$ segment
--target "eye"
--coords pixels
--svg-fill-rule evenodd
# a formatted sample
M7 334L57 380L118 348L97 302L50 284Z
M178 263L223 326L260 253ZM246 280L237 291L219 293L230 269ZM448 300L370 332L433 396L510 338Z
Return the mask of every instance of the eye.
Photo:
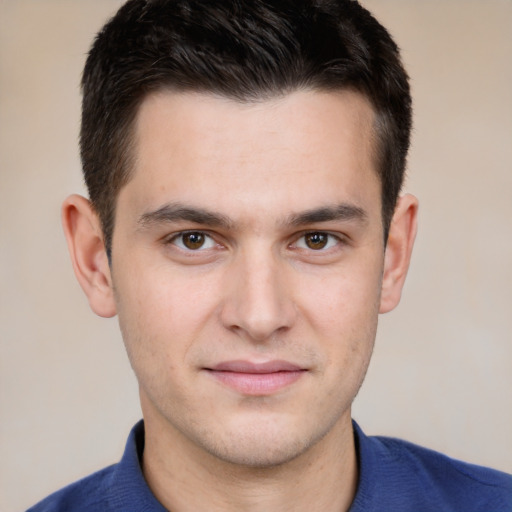
M305 234L300 238L298 240L295 245L297 248L304 249L308 249L316 251L325 250L334 247L340 243L340 239L334 235L324 232L310 232Z
M216 244L212 238L212 237L201 231L191 231L187 232L183 232L176 235L171 238L170 242L181 249L188 251L193 251L204 250L213 248Z

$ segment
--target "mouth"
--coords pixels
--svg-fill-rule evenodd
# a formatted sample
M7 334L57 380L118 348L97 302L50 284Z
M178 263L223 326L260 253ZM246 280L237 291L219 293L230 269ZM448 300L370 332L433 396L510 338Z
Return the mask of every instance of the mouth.
M222 384L244 395L261 396L273 394L289 386L301 378L308 370L286 361L277 360L260 363L255 363L247 361L237 360L223 362L211 368L204 369L215 379Z

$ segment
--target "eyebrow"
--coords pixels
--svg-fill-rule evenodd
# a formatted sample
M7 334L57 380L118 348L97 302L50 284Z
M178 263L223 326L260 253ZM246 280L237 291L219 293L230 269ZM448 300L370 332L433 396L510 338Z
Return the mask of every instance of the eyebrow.
M227 217L221 214L216 213L200 208L186 206L180 203L169 203L153 211L142 214L138 220L138 223L141 228L145 228L151 225L181 221L187 221L211 227L223 228L227 229L232 226L232 221Z
M187 221L206 226L216 228L231 229L234 224L230 218L222 214L216 213L202 208L187 206L181 203L168 203L155 210L147 212L141 215L138 220L138 225L143 229L153 225L183 221ZM367 218L367 214L365 210L355 205L343 203L342 204L317 208L290 215L283 224L293 226L298 226L333 221L358 221L365 224Z
M365 210L355 205L343 203L342 204L318 208L309 210L296 214L290 216L287 223L291 225L296 226L319 223L333 221L357 221L364 224L367 220L367 214Z

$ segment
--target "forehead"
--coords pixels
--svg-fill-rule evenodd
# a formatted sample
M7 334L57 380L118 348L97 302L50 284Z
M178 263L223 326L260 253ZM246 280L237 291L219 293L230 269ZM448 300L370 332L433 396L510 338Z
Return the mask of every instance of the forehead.
M132 178L125 188L131 189L131 201L145 207L155 207L165 199L183 202L206 201L209 208L235 201L256 207L273 200L289 203L291 208L300 205L304 208L317 207L315 194L329 195L332 202L344 200L344 192L353 199L375 191L381 195L374 160L374 111L363 95L350 91L334 92L298 91L282 97L253 103L243 103L211 95L195 93L178 93L166 91L152 94L141 103L136 121L134 136L135 166Z

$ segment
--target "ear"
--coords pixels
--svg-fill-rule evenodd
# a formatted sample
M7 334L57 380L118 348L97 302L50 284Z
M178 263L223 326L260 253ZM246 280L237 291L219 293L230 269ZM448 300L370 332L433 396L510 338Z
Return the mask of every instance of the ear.
M62 207L62 222L75 274L88 299L91 309L98 315L104 317L113 317L116 312L111 275L102 232L100 221L90 202L82 196L72 195L65 200Z
M390 227L388 239L385 252L384 267L379 313L385 313L390 311L398 305L410 262L413 247L417 229L417 222L418 202L416 198L409 194L400 197L397 203Z

